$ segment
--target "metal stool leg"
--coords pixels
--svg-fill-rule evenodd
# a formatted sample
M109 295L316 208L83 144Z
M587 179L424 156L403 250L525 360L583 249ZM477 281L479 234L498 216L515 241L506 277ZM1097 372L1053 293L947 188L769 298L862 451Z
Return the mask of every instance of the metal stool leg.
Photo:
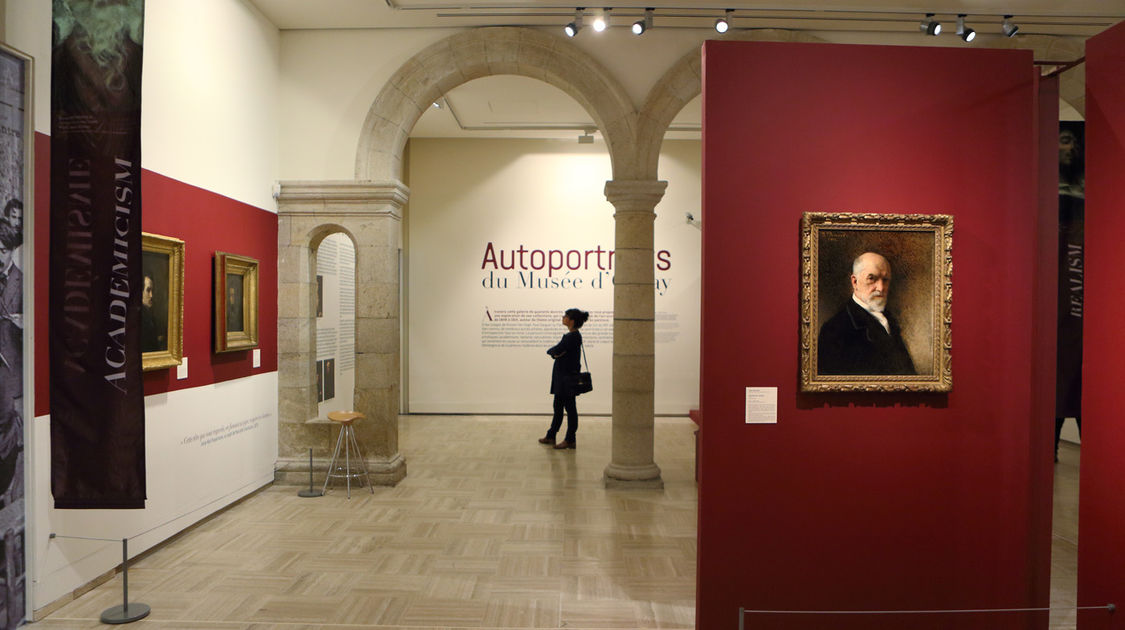
M374 495L373 486L370 479L368 471L365 464L365 459L355 437L355 433L353 432L349 434L352 440L353 445L365 477L371 494Z
M332 456L327 470L326 477L322 490L322 494L326 491L336 465L338 455L344 440L344 430L348 427L342 427Z
M350 481L351 477L350 464L350 455L351 449L350 444L352 440L352 427L350 424L344 427L344 430L346 434L344 447L345 453L345 473L347 493L347 497L350 501Z

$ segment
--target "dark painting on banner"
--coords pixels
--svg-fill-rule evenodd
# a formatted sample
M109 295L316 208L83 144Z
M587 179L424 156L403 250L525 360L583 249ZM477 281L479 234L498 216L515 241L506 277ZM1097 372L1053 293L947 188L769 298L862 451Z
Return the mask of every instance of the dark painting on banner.
M856 391L949 391L952 385L950 354L951 343L950 324L952 280L952 217L945 215L826 213L805 213L802 220L801 387L806 392Z
M1084 122L1060 122L1059 149L1059 271L1057 357L1056 418L1081 417L1082 356L1084 301L1084 200L1085 178L1084 151Z
M53 45L52 56L49 341L50 348L51 486L56 509L143 509L146 496L141 336L142 276L140 115L144 0L54 0L53 5Z
M31 207L29 165L31 161L31 91L32 61L26 55L0 45L0 161L0 203L4 204L0 222L0 608L0 628L9 629L19 626L25 615L25 554L24 549L25 515L24 486L25 472L24 447L25 391L25 345L24 322L31 319L25 316L23 298L25 286L24 273L29 261L24 244L24 209Z

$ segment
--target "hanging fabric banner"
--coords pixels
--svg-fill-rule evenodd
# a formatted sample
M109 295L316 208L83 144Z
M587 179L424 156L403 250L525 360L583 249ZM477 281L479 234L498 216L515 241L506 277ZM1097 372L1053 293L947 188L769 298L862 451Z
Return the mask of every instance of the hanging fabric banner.
M1060 123L1059 148L1059 266L1056 408L1057 431L1061 428L1062 418L1073 417L1081 424L1081 395L1083 344L1084 286L1084 121L1065 121Z
M114 510L145 507L144 408L140 339L141 275L141 187L140 114L144 0L53 0L50 241L50 354L51 480L56 509L102 508Z

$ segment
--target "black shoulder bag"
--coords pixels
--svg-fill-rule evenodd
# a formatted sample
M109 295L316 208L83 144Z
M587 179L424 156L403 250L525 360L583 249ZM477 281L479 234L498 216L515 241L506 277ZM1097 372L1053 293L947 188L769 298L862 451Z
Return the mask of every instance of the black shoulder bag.
M583 361L587 371L583 372L573 373L569 375L570 383L570 389L575 396L592 391L592 379L584 351L584 343L580 347L582 354Z

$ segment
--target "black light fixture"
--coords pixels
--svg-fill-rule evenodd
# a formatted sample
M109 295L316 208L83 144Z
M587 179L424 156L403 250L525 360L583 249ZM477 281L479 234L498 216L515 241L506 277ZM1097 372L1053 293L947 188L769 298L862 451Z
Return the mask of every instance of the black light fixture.
M1010 38L1016 35L1019 30L1019 26L1012 22L1012 15L1005 15L1001 25L1001 31L1005 36Z
M593 29L597 32L602 32L609 26L610 16L612 9L610 8L605 8L602 15L596 18L593 24Z
M582 21L584 8L579 7L575 11L575 17L573 21L569 23L564 27L564 31L567 36L572 38L575 37L582 27Z
M924 19L920 22L919 27L921 31L926 33L927 35L936 36L940 34L942 27L940 22L935 19L935 13L927 13Z
M958 14L957 21L957 27L956 34L966 42L974 41L976 34L975 30L965 25L965 19L968 14Z
M719 34L725 33L729 30L731 21L734 11L733 9L726 9L724 16L717 19L714 24L714 28Z
M644 14L644 18L633 23L632 28L632 32L637 35L641 35L653 26L654 8L646 8Z

